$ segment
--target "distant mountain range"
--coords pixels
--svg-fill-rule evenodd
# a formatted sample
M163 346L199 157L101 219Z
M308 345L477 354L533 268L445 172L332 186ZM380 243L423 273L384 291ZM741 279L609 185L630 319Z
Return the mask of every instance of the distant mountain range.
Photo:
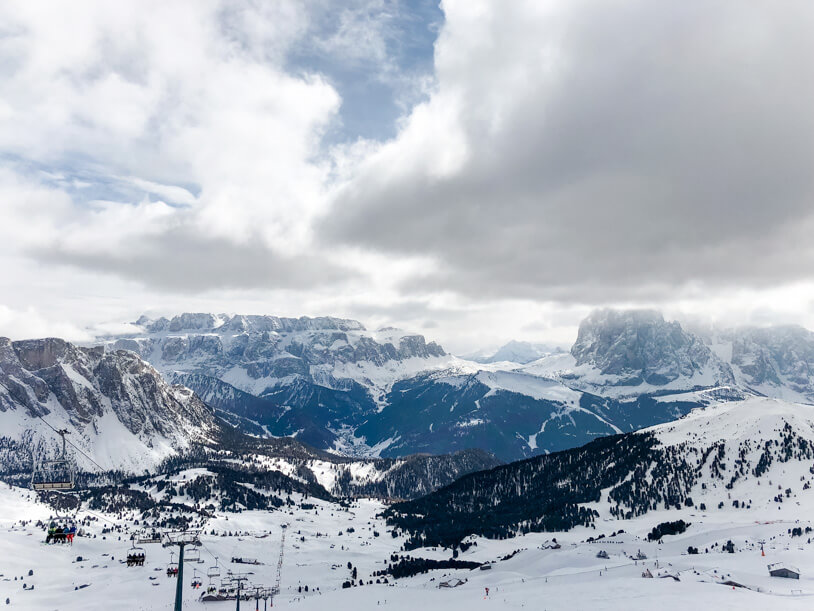
M58 338L12 342L0 337L0 472L25 485L35 459L51 459L59 455L61 443L55 429L68 430L68 455L77 472L119 471L136 475L162 468L167 464L196 464L215 460L248 464L260 461L298 482L322 486L326 495L345 496L363 495L390 498L413 498L450 483L462 475L501 464L491 453L473 449L440 456L422 455L396 459L350 459L316 449L291 438L257 438L235 430L188 387L168 383L158 371L132 351L79 347Z
M184 314L168 319L138 319L131 335L101 338L107 350L133 350L173 381L189 386L221 415L250 433L291 436L317 447L357 455L398 457L418 452L441 454L474 447L486 449L505 461L576 446L595 438L670 421L711 402L761 395L814 403L814 334L798 326L694 333L652 311L599 310L583 321L571 352L553 352L522 364L533 352L547 349L536 345L513 342L479 362L454 357L433 341L391 328L369 331L356 321L334 318L289 318L203 314Z
M485 350L460 357L466 360L484 364L489 363L499 363L503 362L525 364L534 361L551 354L564 352L562 348L546 344L528 342L524 341L511 340L495 351Z

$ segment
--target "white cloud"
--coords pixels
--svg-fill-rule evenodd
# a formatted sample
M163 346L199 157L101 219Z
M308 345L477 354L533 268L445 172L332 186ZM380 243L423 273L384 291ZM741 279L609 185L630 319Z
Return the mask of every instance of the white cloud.
M49 319L41 314L37 309L32 307L24 310L15 310L0 303L0 337L9 337L14 340L45 337L58 337L77 342L86 342L92 340L91 333L68 322L60 322Z
M136 177L121 177L122 182L128 183L137 188L158 196L163 198L168 202L177 204L192 205L197 204L197 198L188 190L182 187L171 185L166 185Z
M293 315L324 314L358 316L372 323L423 328L460 350L516 337L567 342L580 315L594 304L656 305L676 314L706 312L741 321L797 319L809 325L814 297L810 160L814 154L811 69L813 12L806 2L753 6L734 1L655 4L643 0L566 2L447 0L432 76L403 73L391 56L397 1L361 0L339 8L320 0L309 2L26 2L0 3L0 230L2 327L18 335L53 329L76 336L98 321L134 318L142 310L204 309ZM343 101L328 75L286 64L290 51L304 48L370 67L372 78L403 84L405 109L396 137L387 142L351 141L328 150L321 137L336 124ZM334 19L328 35L320 38L318 23Z
M411 112L398 136L366 157L336 195L336 214L326 216L324 236L394 256L427 255L443 263L432 274L404 287L407 292L455 289L473 299L524 298L579 302L671 300L700 286L709 291L777 287L811 277L814 253L809 237L814 221L810 160L814 155L814 85L805 75L812 70L814 9L810 3L753 6L731 1L682 3L668 6L643 0L622 2L504 3L446 0L447 21L436 46L437 91Z
M321 206L324 168L312 161L319 153L319 133L338 110L339 96L317 74L288 75L282 67L284 50L305 17L295 3L250 4L190 3L12 3L2 5L0 17L10 35L3 37L0 49L6 68L0 75L4 104L0 119L0 147L5 153L52 166L83 164L111 177L126 176L133 185L177 203L193 206L181 220L218 236L238 240L255 235L277 248L295 250L306 236L309 216ZM179 185L197 185L201 195L197 199Z

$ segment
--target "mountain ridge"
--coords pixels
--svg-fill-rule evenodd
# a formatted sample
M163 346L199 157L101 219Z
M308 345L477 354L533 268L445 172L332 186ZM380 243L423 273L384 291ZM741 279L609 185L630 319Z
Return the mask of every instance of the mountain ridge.
M797 326L754 330L737 329L705 335L665 318L655 310L599 310L584 319L572 350L547 355L525 364L472 362L449 355L439 345L422 337L390 328L368 331L362 323L334 317L296 318L185 313L169 319L139 319L140 331L125 337L105 337L106 348L130 348L153 360L168 379L190 386L237 423L254 433L293 436L318 447L361 456L379 455L393 457L419 452L446 453L470 447L486 447L505 461L576 446L598 436L634 430L681 417L694 408L722 400L741 400L758 394L800 402L814 402L814 335Z

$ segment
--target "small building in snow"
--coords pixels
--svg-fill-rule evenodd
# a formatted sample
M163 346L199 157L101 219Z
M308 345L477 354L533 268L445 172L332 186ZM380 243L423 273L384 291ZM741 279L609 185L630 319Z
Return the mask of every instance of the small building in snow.
M769 573L773 577L780 577L794 579L799 579L800 575L800 571L795 567L782 563L768 564Z

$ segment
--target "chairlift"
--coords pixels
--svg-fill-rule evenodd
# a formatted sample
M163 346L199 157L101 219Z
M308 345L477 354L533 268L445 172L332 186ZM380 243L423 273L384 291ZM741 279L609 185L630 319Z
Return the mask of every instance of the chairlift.
M127 567L139 566L143 566L146 559L146 553L143 547L136 546L134 543L128 551L126 557L126 563Z
M210 579L220 577L221 575L221 570L218 564L218 559L219 558L215 557L215 564L209 567L207 571L207 575Z
M170 552L171 556L171 560L167 567L166 571L167 577L172 577L177 578L179 571L179 567L178 563L174 561L174 552Z
M67 543L72 544L75 535L77 531L75 516L71 515L57 513L55 516L51 517L48 524L45 544Z
M200 556L200 552L199 548L195 547L191 547L185 550L184 558L184 562L199 563L203 562Z
M67 456L65 435L70 432L66 429L57 431L62 440L62 454L55 459L46 460L40 459L33 462L31 478L31 489L36 490L49 490L58 491L73 490L75 485L75 476L74 469Z
M227 579L222 579L218 591L219 594L225 596L235 595L237 588L231 578L225 578Z
M140 544L154 544L161 543L161 534L154 529L148 532L145 528L137 534L135 538L136 542Z
M200 578L198 577L197 573L197 569L193 569L193 579L191 583L192 588L194 589L198 589L202 586L202 582Z

